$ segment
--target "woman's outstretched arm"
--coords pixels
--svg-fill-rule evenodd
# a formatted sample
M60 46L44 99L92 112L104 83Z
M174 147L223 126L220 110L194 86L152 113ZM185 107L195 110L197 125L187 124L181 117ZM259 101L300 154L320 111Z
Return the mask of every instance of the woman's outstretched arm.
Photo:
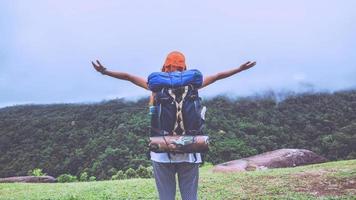
M97 59L95 64L92 60L92 64L93 66L96 70L104 75L106 75L123 80L126 80L131 82L136 85L148 90L149 90L148 88L147 81L143 78L130 74L123 72L116 72L107 70Z
M256 65L256 62L252 62L248 61L240 66L240 67L226 71L218 73L217 74L205 77L202 85L200 88L206 87L206 86L211 84L218 80L226 78L240 72L248 69Z

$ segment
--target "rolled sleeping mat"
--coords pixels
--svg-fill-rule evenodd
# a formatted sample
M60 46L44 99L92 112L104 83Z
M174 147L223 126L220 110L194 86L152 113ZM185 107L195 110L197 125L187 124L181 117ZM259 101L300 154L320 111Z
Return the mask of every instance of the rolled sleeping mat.
M203 76L201 72L199 70L195 69L189 69L191 70L187 70L180 72L181 71L167 72L154 72L149 75L147 81L149 89L154 92L158 92L159 91L163 88L179 88L183 86L191 85L197 88L201 87L203 82Z
M192 136L184 135L185 136L179 135L173 135L171 136L160 136L150 137L149 150L155 152L160 153L164 152L179 153L203 153L208 151L209 149L208 144L209 146L209 137L205 135Z

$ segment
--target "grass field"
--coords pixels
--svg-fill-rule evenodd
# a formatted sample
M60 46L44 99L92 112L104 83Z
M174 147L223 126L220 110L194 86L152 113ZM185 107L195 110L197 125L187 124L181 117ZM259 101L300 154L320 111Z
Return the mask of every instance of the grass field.
M251 199L356 199L356 160L333 162L292 168L276 169L230 174L217 174L211 173L212 166L203 166L200 171L199 194L199 199L220 200ZM147 199L157 199L154 181L153 179L132 179L128 180L87 182L44 184L14 183L0 184L0 200L17 200L21 199L36 200L93 200L102 199L106 200ZM176 199L180 199L178 190Z

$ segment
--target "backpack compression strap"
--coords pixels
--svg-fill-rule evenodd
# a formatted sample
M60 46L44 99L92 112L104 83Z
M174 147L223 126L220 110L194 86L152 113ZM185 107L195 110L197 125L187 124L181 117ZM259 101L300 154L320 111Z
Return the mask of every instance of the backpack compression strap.
M189 86L185 86L184 88L184 92L182 93L181 98L177 98L176 94L174 93L172 89L169 89L168 91L170 96L174 99L174 104L175 102L177 112L176 113L176 119L173 131L173 135L177 135L176 130L177 132L177 130L179 126L182 130L183 131L182 134L183 136L185 134L185 130L183 120L183 116L182 109L184 100L188 92L189 88Z

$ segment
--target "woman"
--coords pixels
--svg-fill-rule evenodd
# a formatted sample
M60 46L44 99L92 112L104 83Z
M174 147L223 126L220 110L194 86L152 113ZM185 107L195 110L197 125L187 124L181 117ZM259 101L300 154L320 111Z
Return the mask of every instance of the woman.
M197 195L199 171L199 165L202 161L199 152L195 156L191 153L179 154L174 154L169 156L165 153L157 153L151 152L151 157L157 189L161 200L174 200L176 191L176 180L175 176L177 173L181 196L183 200L197 200ZM96 70L104 75L106 75L123 80L129 81L136 85L148 90L149 90L146 79L131 74L120 72L108 71L97 59L96 63L92 62L92 64ZM185 58L183 54L177 51L169 53L161 70L163 72L183 71L187 69L185 62ZM202 86L198 89L205 87L218 80L223 79L250 68L254 66L257 62L246 62L239 67L213 75L205 77ZM150 100L150 105L153 105L154 97L155 93L152 93Z

